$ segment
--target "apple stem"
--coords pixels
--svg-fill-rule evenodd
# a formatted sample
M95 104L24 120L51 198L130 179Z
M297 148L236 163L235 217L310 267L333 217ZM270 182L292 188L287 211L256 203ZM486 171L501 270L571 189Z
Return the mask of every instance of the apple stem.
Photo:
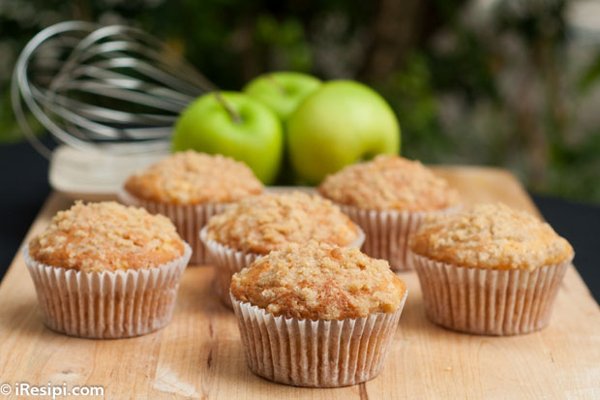
M213 93L215 93L215 97L217 100L222 106L230 116L233 121L237 124L241 123L242 119L240 115L224 98L220 92L220 91L217 90Z
M273 85L277 87L279 91L283 94L286 94L286 91L283 85L280 84L280 81L279 83L272 74L268 74L267 73L266 78L270 80Z

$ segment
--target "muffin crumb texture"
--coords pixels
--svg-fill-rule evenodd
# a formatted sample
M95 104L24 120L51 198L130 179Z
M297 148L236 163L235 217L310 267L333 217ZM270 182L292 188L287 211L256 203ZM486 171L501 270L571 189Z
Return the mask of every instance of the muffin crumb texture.
M300 319L323 320L337 320L365 317L373 313L391 313L397 310L406 291L405 283L393 273L385 260L372 259L356 248L343 248L323 243L312 241L305 245L292 244L257 260L249 267L234 275L232 280L231 291L235 298L259 307L274 315Z
M32 258L38 262L51 266L79 270L85 272L93 272L148 268L155 267L174 260L183 255L184 245L170 220L160 215L152 215L140 208L126 207L115 202L87 203L77 202L69 210L57 212L44 232L32 239L29 245L29 251Z
M207 232L210 239L234 249L259 254L266 254L289 243L306 243L312 239L342 246L349 245L358 238L359 232L357 227L339 208L329 201L319 196L296 191L285 193L271 193L244 199L238 203L229 207L227 211L213 217L208 223Z
M559 264L572 259L574 252L569 243L561 237L548 225L526 212L514 210L503 204L479 204L458 212L429 218L412 238L411 247L413 252L431 259L464 267L494 269L517 269L532 270L539 267Z
M319 187L319 193L339 204L353 206L364 209L377 210L423 211L439 210L458 204L458 194L445 180L437 176L430 170L418 161L412 161L401 157L381 155L371 161L352 165L345 168L335 174L328 176Z
M125 184L126 191L139 198L162 203L183 204L227 203L236 201L244 197L261 193L263 189L262 184L245 164L220 155L211 155L189 151L174 154L150 166L146 169L130 177Z

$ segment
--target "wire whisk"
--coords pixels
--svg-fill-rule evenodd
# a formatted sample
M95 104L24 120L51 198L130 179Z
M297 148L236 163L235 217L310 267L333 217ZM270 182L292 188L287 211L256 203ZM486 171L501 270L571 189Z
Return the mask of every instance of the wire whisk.
M175 121L180 112L192 100L203 93L216 90L214 85L158 39L136 28L114 25L101 27L95 24L81 21L69 21L50 26L37 34L26 46L20 55L14 70L11 91L11 99L16 118L26 137L39 152L50 159L53 151L39 140L32 127L31 115L60 143L82 150L107 151L113 154L124 155L165 150Z

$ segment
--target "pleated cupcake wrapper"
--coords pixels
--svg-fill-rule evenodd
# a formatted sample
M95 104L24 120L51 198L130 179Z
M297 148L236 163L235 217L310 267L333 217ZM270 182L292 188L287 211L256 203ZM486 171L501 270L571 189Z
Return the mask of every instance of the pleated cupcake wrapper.
M395 333L406 298L406 293L399 307L394 313L377 313L364 318L339 320L302 320L273 315L260 308L238 300L231 296L249 368L255 374L272 381L289 385L315 387L338 387L358 384L375 378L381 371L392 339Z
M421 225L426 216L438 213L454 212L459 207L454 207L439 211L423 212L367 210L345 205L340 205L343 212L362 228L366 235L366 239L362 248L363 252L372 257L387 260L390 264L391 269L395 271L406 271L413 270L412 260L409 256L409 238Z
M206 224L211 217L224 211L228 204L222 203L212 203L196 205L182 205L162 203L145 200L137 197L122 189L118 194L118 198L121 203L144 208L149 212L153 214L161 214L169 218L175 226L179 234L185 241L189 243L193 250L190 264L195 265L205 265L210 263L207 251L200 239L198 233Z
M199 237L207 249L211 261L215 266L215 286L217 293L223 304L230 308L232 308L229 292L232 276L248 266L263 255L249 252L239 251L223 245L213 240L209 239L205 227L200 232ZM359 237L347 247L353 247L360 248L365 239L365 235L359 227Z
M341 206L342 211L346 214L364 230L366 235L366 239L362 250L371 257L388 260L392 269L396 271L403 271L413 269L411 263L407 256L408 242L409 237L420 225L425 213L411 212L366 210L350 206Z
M234 250L215 241L208 238L206 229L204 227L200 232L199 236L204 244L211 260L215 267L215 287L217 294L223 303L229 308L233 307L229 296L229 289L233 274L247 267L253 262L263 256L259 254Z
M447 328L468 333L491 335L509 335L524 334L542 329L549 324L552 308L561 283L570 261L561 264L543 267L532 270L495 270L460 267L432 260L416 254L412 254L422 290L426 314L431 321Z
M171 320L181 276L191 256L191 248L186 244L183 256L157 267L145 269L121 271L83 272L70 269L45 265L32 259L26 246L23 251L25 262L33 280L45 324L52 330L72 336L103 339L131 337L146 334L164 327Z

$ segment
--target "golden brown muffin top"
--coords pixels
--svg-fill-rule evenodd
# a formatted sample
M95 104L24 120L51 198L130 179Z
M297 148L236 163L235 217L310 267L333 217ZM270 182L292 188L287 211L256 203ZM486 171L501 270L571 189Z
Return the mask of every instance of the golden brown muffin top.
M337 203L357 207L363 209L386 210L427 211L443 209L458 204L458 193L450 187L445 180L435 175L418 161L412 161L398 156L380 155L371 161L348 166L336 173L325 178L323 182L318 189L321 194Z
M126 207L115 202L87 203L77 202L68 210L58 212L44 231L29 242L29 251L32 258L41 263L52 266L89 272L109 271L157 267L184 255L184 243L180 238L170 220L162 215L151 215L144 208Z
M374 313L391 313L397 310L406 292L405 283L392 272L387 261L371 258L355 248L346 248L313 241L306 244L292 244L259 259L232 277L231 292L236 299L259 307L274 315L300 319L323 320L337 320L365 317Z
M412 252L442 262L472 268L499 269L518 269L531 270L540 267L558 264L570 260L574 254L572 247L548 225L526 212L514 210L503 204L479 204L454 213L430 217L413 237L411 243Z
M207 234L210 239L234 249L259 254L266 254L289 243L305 243L312 239L342 246L348 245L359 238L359 229L339 208L329 201L319 196L296 191L284 193L270 193L243 199L238 203L229 207L226 211L210 219L207 225Z
M260 194L263 190L263 185L246 165L230 158L219 155L211 155L188 151L173 154L142 171L128 178L125 184L126 191L133 195L142 199L163 203L180 204L229 203L250 195Z

